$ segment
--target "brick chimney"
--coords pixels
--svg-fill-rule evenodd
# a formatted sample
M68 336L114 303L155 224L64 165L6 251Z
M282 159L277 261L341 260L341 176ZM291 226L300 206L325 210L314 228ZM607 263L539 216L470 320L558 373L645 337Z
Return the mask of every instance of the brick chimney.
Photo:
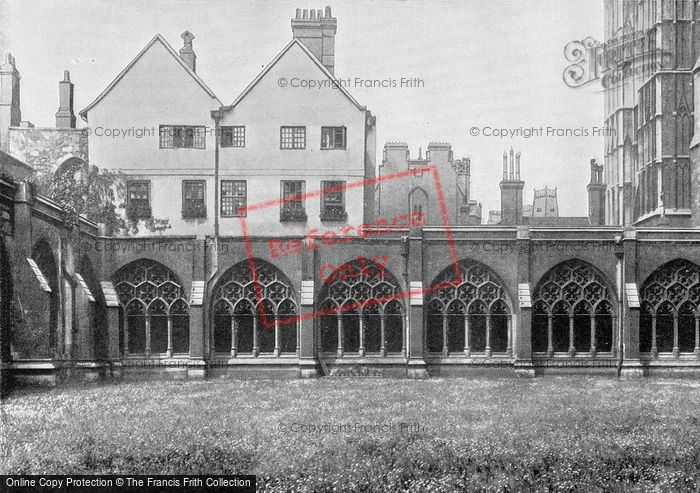
M588 212L590 225L599 226L605 225L605 196L606 186L603 182L603 165L598 165L595 159L591 159L590 163L591 171L591 177L590 182L587 186L588 198Z
M4 61L0 66L0 148L7 150L9 149L9 126L19 126L21 121L20 100L20 81L21 77L16 67L15 59L10 53L6 53Z
M333 75L334 73L334 52L335 36L337 29L337 19L331 16L331 6L326 6L325 11L319 10L296 9L296 13L295 18L291 20L291 25L293 33L293 37L300 40Z
M70 80L70 74L68 70L64 70L64 79L59 82L59 109L55 115L57 128L76 128L76 118L74 112L74 85Z
M509 156L505 151L503 155L503 178L500 184L501 194L501 225L518 225L522 224L523 210L523 197L524 181L521 180L520 173L520 155L519 151L516 156L511 148Z
M190 31L186 31L181 34L181 38L183 39L183 47L179 50L179 54L181 58L193 72L196 72L196 55L193 49L192 44L192 40L194 39L194 35Z

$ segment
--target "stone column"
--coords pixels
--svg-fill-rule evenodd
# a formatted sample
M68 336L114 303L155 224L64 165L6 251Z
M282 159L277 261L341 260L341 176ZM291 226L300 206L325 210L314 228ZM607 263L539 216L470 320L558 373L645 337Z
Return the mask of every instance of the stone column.
M298 323L298 340L299 376L303 378L311 378L319 376L320 368L317 351L317 342L315 338L315 329L318 319L315 315L315 307L314 303L317 289L314 279L314 273L319 271L314 268L317 262L316 255L317 250L304 250L301 255L302 265L302 274L300 298L300 319Z
M190 343L189 356L190 359L188 363L187 372L188 378L203 378L206 376L205 343L204 307L200 304L191 306L190 305L189 324Z
M535 370L532 360L531 329L532 310L531 305L531 290L529 269L531 252L531 244L528 226L519 226L517 230L516 243L517 252L518 284L516 294L517 298L513 300L514 306L514 312L518 315L513 325L514 337L514 348L515 358L514 367L516 375L523 377L535 377Z
M622 237L622 248L615 253L621 255L624 284L622 291L623 296L622 311L618 316L623 319L623 355L620 376L625 377L643 377L643 369L639 355L639 331L641 314L639 304L636 264L636 253L637 247L636 230L632 228L626 228ZM627 287L634 288L628 295Z
M122 371L122 356L120 352L119 341L119 333L120 329L119 324L119 311L120 309L116 303L108 304L109 305L105 308L107 317L108 347L108 358L111 364L111 376L117 378L121 377Z
M423 255L422 228L410 227L409 237L405 243L406 273L405 277L411 294L406 298L408 319L407 323L408 337L407 358L407 376L413 378L428 378L427 366L424 359L424 329L425 325L423 305Z

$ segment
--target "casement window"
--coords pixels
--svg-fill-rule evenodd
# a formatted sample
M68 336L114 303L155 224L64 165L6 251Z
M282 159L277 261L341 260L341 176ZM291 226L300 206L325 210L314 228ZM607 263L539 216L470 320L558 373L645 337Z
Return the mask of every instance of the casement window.
M182 203L182 218L206 218L205 184L205 180L183 180L182 191L183 196Z
M321 196L321 221L343 221L348 218L345 209L345 181L322 181L321 185L324 192Z
M245 147L245 126L221 126L221 147Z
M306 145L306 127L302 126L282 126L280 129L280 149L305 149Z
M182 148L205 149L205 144L206 128L203 126L186 126L160 125L159 129L160 143L160 148Z
M137 181L127 181L127 215L134 219L143 219L151 217L150 190L150 181L146 180L139 180Z
M305 206L303 197L305 185L305 181L282 181L281 184L281 221L304 221L307 219L305 210Z
M220 209L221 217L245 217L247 204L247 182L244 180L223 180L221 183L221 205Z
M321 149L346 149L347 142L346 135L346 127L322 127L321 136Z

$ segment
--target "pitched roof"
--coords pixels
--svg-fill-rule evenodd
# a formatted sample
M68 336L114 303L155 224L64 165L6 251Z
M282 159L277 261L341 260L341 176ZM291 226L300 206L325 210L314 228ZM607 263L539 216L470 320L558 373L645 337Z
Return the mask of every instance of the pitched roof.
M302 42L295 38L286 45L260 73L241 93L230 105L223 107L224 110L231 110L241 102L245 97L257 84L292 47L296 45L301 48L324 74L330 80L336 82L339 89L359 110L363 111L367 108L359 104L341 83L318 59Z
M173 57L183 68L202 88L202 89L220 105L222 104L213 92L202 80L181 58L177 52L172 47L160 34L156 34L134 59L128 64L96 99L85 108L78 113L83 120L87 121L87 113L103 99L119 82L131 69L151 47L155 42L160 42Z

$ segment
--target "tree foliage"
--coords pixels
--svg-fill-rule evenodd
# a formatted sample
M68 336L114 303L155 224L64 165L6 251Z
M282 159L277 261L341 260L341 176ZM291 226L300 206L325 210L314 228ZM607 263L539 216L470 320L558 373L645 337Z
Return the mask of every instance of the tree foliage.
M42 176L35 180L35 189L37 193L44 195L58 203L63 208L66 220L70 222L77 222L77 216L81 215L94 222L105 224L105 235L137 234L141 223L148 231L159 232L170 228L168 220L150 218L141 220L127 213L121 214L119 209L128 210L125 198L126 188L122 173L99 168L76 158L65 161L55 173Z

